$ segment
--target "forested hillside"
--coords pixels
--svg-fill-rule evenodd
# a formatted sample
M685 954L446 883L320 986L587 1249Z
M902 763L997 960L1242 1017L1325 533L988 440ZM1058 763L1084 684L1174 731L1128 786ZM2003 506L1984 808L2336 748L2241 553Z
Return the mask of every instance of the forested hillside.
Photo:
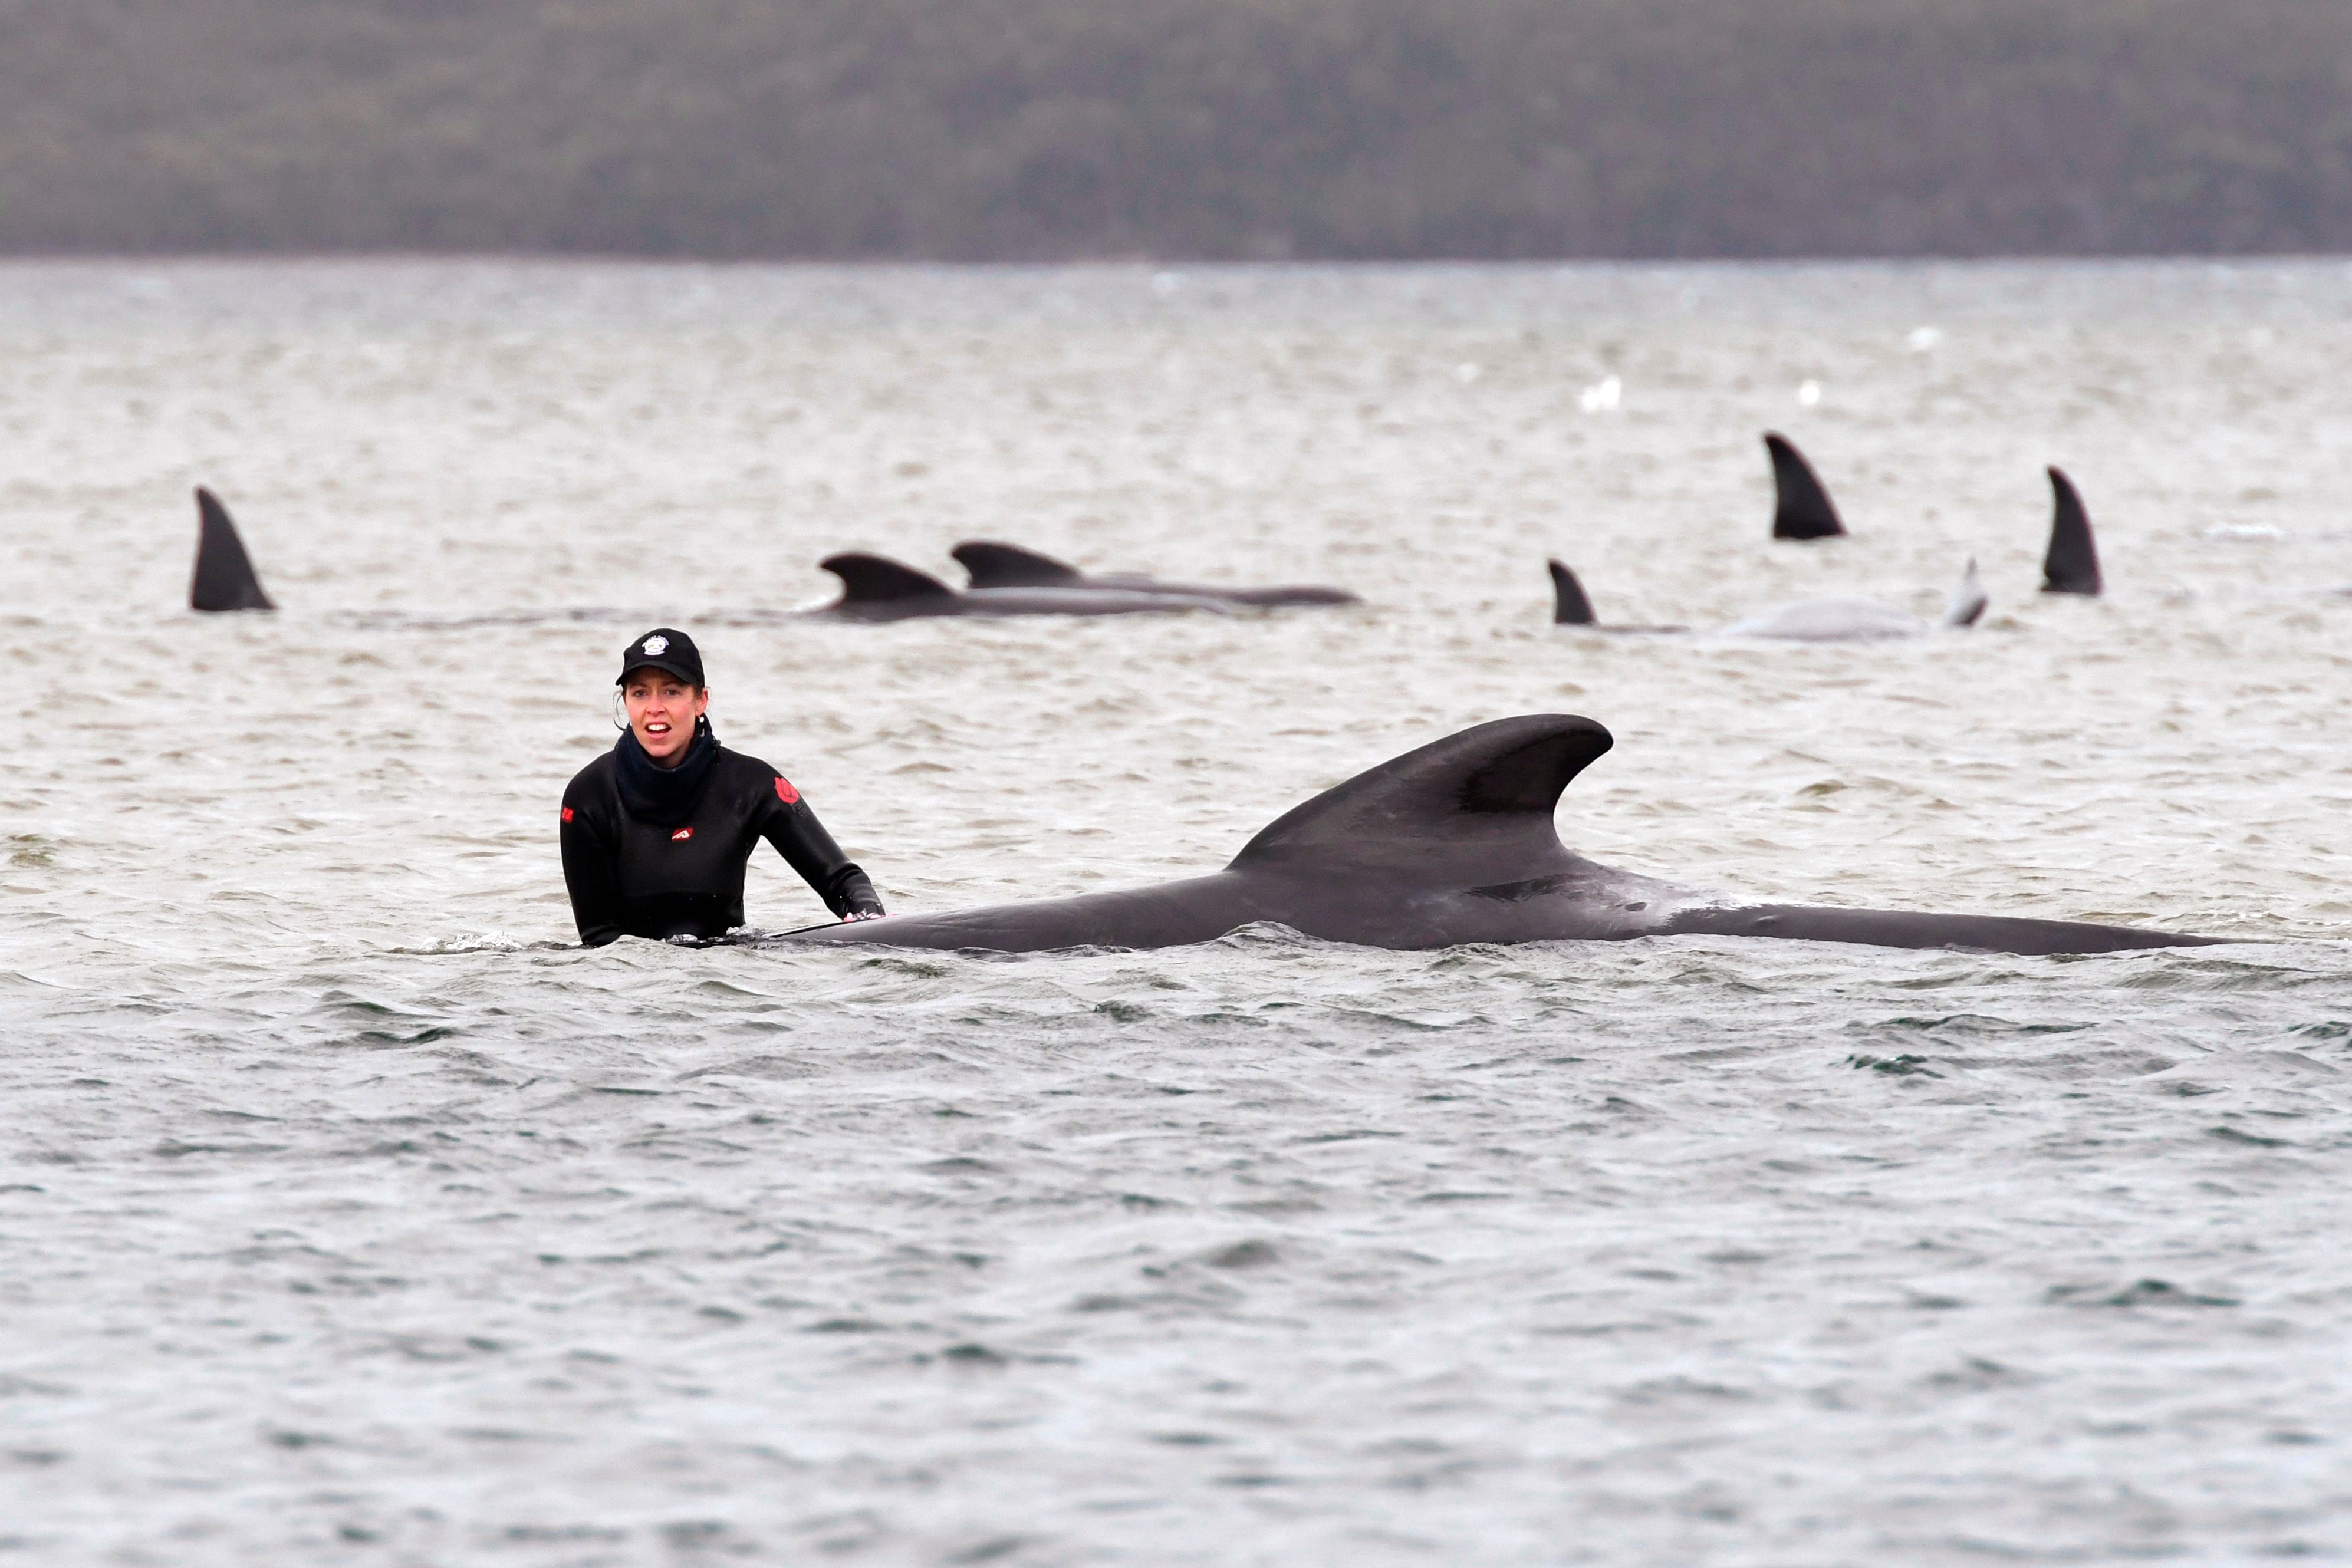
M2227 252L2352 249L2352 5L2343 0L0 0L0 251L546 250L722 256L1008 258L1847 256Z

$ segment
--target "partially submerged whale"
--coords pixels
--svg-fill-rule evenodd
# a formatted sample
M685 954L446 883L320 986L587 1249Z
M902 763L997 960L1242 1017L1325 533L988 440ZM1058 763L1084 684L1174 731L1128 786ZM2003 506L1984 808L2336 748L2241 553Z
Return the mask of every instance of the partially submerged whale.
M1555 557L1547 562L1554 588L1555 601L1554 623L1627 634L1670 634L1689 632L1690 627L1677 624L1601 624L1598 620L1587 593L1573 570Z
M817 617L864 622L887 622L922 617L1003 617L1027 615L1095 616L1194 611L1225 614L1228 608L1222 601L1197 595L1111 588L992 588L959 591L935 577L886 558L857 551L829 556L819 565L843 581L842 598L806 613Z
M1815 472L1793 444L1777 433L1767 433L1763 437L1772 465L1775 488L1775 507L1772 534L1774 538L1806 540L1845 535L1847 531Z
M1166 582L1141 573L1091 574L1054 558L1012 545L988 540L965 540L955 546L950 553L965 568L974 591L1022 588L1084 589L1161 593L1217 600L1231 605L1251 607L1360 604L1360 597L1341 588L1316 585L1281 585L1255 588Z
M1566 785L1613 745L1608 730L1589 717L1538 714L1479 725L1405 754L1310 799L1263 829L1222 872L1142 888L824 927L789 935L787 941L1021 953L1082 946L1153 948L1208 942L1251 923L1276 923L1324 940L1396 949L1426 949L1456 945L1685 935L1738 936L2042 955L2206 945L2217 939L2083 923L2010 917L1735 903L1584 860L1561 844L1553 819Z
M1964 629L1974 625L1988 606L1990 599L1980 582L1975 560L1970 559L1939 622L1933 626L1898 607L1876 601L1852 597L1817 597L1775 607L1726 627L1723 635L1790 641L1824 642L1883 641L1923 635L1938 629Z
M1801 601L1770 609L1724 628L1720 635L1810 642L1881 641L1921 635L1937 629L1900 608L1876 601L1849 597L1826 597ZM1556 558L1548 562L1555 591L1554 622L1613 632L1655 634L1686 633L1691 628L1676 625L1606 625L1596 621L1590 600L1573 571ZM1971 558L1938 625L1955 630L1971 626L1979 619L1990 601Z
M2091 525L2078 491L2064 473L2053 465L2046 469L2053 494L2053 516L2043 567L2042 592L2097 596L2103 591L2103 580Z
M270 611L277 608L263 589L227 509L209 489L198 486L194 493L199 513L200 532L190 596L190 609L198 612Z

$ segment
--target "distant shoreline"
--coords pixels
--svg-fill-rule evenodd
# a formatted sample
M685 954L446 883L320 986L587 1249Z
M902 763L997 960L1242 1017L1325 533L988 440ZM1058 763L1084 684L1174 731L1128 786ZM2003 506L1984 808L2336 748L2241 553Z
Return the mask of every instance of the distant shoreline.
M123 0L98 8L0 0L0 255L435 255L971 264L1842 259L2293 256L2352 252L2352 5L2315 0L1128 0L1109 7L1071 0L574 0L549 8L460 0Z
M0 269L29 269L46 267L432 266L530 266L554 268L618 267L858 273L941 271L981 273L1126 272L1174 275L1462 269L1518 274L1582 270L1740 270L1780 267L1793 271L2043 268L2242 267L2251 270L2298 265L2352 264L2352 246L2341 251L2074 255L1593 256L1487 258L1471 256L1296 257L1275 261L1188 257L1108 257L944 259L912 257L714 256L551 251L250 250L192 251L0 251Z

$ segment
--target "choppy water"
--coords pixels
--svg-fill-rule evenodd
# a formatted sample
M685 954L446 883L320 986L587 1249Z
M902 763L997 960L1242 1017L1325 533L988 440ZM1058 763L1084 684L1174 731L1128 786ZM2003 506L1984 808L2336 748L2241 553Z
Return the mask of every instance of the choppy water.
M2343 1554L2352 1540L2352 1295L2340 1197L2352 1169L2352 601L2313 591L2352 580L2352 267L944 271L377 264L0 267L0 568L18 719L0 787L0 1546L39 1563L1980 1563ZM2252 938L2245 947L2050 961L1704 940L1385 955L1252 932L1193 951L1007 961L764 950L572 949L553 840L561 783L604 745L619 643L658 620L702 637L722 736L788 770L900 909L1108 887L1211 867L1307 793L1444 732L1516 711L1586 712L1620 741L1562 802L1568 841L1605 862L1760 895L2137 921ZM973 533L1174 576L1346 582L1366 610L1108 623L793 625L766 613L828 596L814 559L855 544L930 563ZM1864 649L1621 641L1551 630L1543 557L1575 563L1608 620L1721 623L1801 593L1867 591L1931 615L1971 554L1995 598L1980 632ZM197 481L229 499L283 613L197 620L183 611ZM2108 599L2037 601L2049 461L2076 476L2102 533ZM1824 548L1769 545L1764 427L1807 447L1856 533ZM781 928L821 913L778 863L754 871L752 918Z

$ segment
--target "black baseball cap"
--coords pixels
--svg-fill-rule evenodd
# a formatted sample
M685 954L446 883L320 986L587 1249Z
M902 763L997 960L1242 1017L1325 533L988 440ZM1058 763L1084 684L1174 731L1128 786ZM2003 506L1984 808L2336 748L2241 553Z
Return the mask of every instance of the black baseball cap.
M684 632L672 628L657 628L634 640L625 651L622 672L616 678L615 686L625 684L631 671L650 666L675 675L697 688L706 685L702 662L693 641Z

